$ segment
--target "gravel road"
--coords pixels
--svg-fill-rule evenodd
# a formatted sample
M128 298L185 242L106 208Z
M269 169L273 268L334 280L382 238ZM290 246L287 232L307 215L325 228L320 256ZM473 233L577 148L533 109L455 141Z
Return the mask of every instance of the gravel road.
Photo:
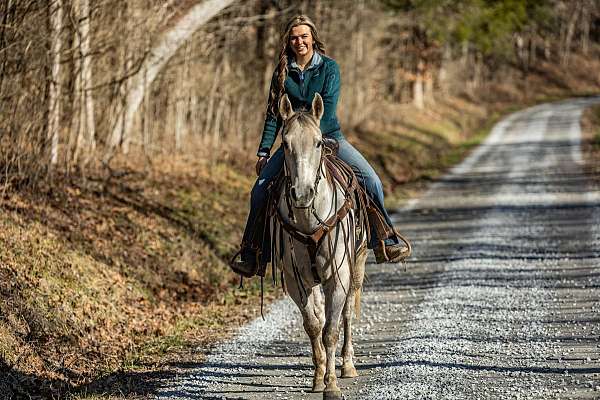
M395 215L397 226L413 240L415 254L405 266L368 264L362 318L355 326L355 351L359 378L338 380L347 399L600 399L600 190L582 170L579 120L583 109L600 98L540 105L508 116L495 126L487 141L421 196ZM310 393L312 370L309 342L302 328L299 312L289 300L275 302L265 321L257 320L242 328L235 338L214 348L205 363L182 370L178 378L164 383L159 399L321 399L323 395Z

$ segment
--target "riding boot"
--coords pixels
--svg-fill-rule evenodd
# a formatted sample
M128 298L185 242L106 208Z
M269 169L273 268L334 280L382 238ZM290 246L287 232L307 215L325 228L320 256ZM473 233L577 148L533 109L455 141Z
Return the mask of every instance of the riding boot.
M388 225L378 209L373 206L368 206L367 211L369 222L374 228L372 231L376 236L376 240L373 249L375 255L376 263L382 263L386 262L395 263L402 261L410 256L412 251L410 243L391 226Z
M270 261L268 257L270 246L270 233L267 224L267 207L263 206L258 209L253 224L247 227L249 230L245 236L240 249L234 256L230 262L230 266L236 273L249 278L258 275L264 277L266 270L267 263ZM236 260L239 254L240 259Z

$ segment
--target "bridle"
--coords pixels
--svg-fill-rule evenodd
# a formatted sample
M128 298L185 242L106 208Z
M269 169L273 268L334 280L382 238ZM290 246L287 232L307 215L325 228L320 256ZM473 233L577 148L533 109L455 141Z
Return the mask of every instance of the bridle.
M315 180L313 186L313 196L309 204L305 206L299 206L291 204L291 195L292 181L289 168L287 164L287 159L284 154L284 167L283 176L285 188L285 197L288 208L289 216L290 220L294 220L292 209L306 209L310 208L312 213L315 215L314 202L318 192L318 187L323 171L323 162L326 155L325 148L321 140L321 146L320 144L321 152Z
M331 232L335 230L335 238L332 245L336 248L340 233L340 229L335 229L346 217L356 205L355 201L365 195L357 182L356 176L349 166L340 164L340 160L334 155L337 144L332 145L327 138L322 138L320 147L321 151L317 173L313 185L314 195L308 205L299 207L291 204L291 191L292 183L288 159L284 158L284 164L280 182L283 187L281 194L284 196L288 212L287 219L283 216L277 200L273 198L272 211L276 223L292 237L306 246L310 257L312 274L315 282L320 283L320 277L316 270L316 255L325 238L330 237ZM315 207L315 200L318 194L318 187L322 176L331 184L332 192L332 200L329 212L330 216L324 219L319 216ZM295 221L294 210L308 210L317 222L317 226L310 232L303 232L293 225ZM336 210L340 189L343 193L344 203ZM283 138L285 131L285 122L281 132ZM368 223L365 218L361 223ZM344 229L344 236L349 234ZM361 205L366 202L358 200ZM354 226L353 219L350 225ZM328 239L331 245L332 239ZM272 237L276 237L274 232ZM291 263L295 265L295 260Z

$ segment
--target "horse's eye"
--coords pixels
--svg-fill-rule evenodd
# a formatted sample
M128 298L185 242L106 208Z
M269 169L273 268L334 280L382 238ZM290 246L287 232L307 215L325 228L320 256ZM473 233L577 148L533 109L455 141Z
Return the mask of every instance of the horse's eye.
M322 141L318 141L316 144L316 147L319 148L321 147L323 143Z
M284 142L284 146L288 151L290 148L290 146L288 142Z

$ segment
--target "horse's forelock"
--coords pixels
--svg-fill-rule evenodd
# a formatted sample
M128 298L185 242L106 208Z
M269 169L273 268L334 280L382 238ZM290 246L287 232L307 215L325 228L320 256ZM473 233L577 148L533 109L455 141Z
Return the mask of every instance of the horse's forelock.
M296 123L300 125L300 129L304 131L307 130L312 130L316 135L317 131L320 135L320 127L317 119L309 112L299 111L294 114L290 119L286 121L286 129L284 130L284 134L288 132Z

